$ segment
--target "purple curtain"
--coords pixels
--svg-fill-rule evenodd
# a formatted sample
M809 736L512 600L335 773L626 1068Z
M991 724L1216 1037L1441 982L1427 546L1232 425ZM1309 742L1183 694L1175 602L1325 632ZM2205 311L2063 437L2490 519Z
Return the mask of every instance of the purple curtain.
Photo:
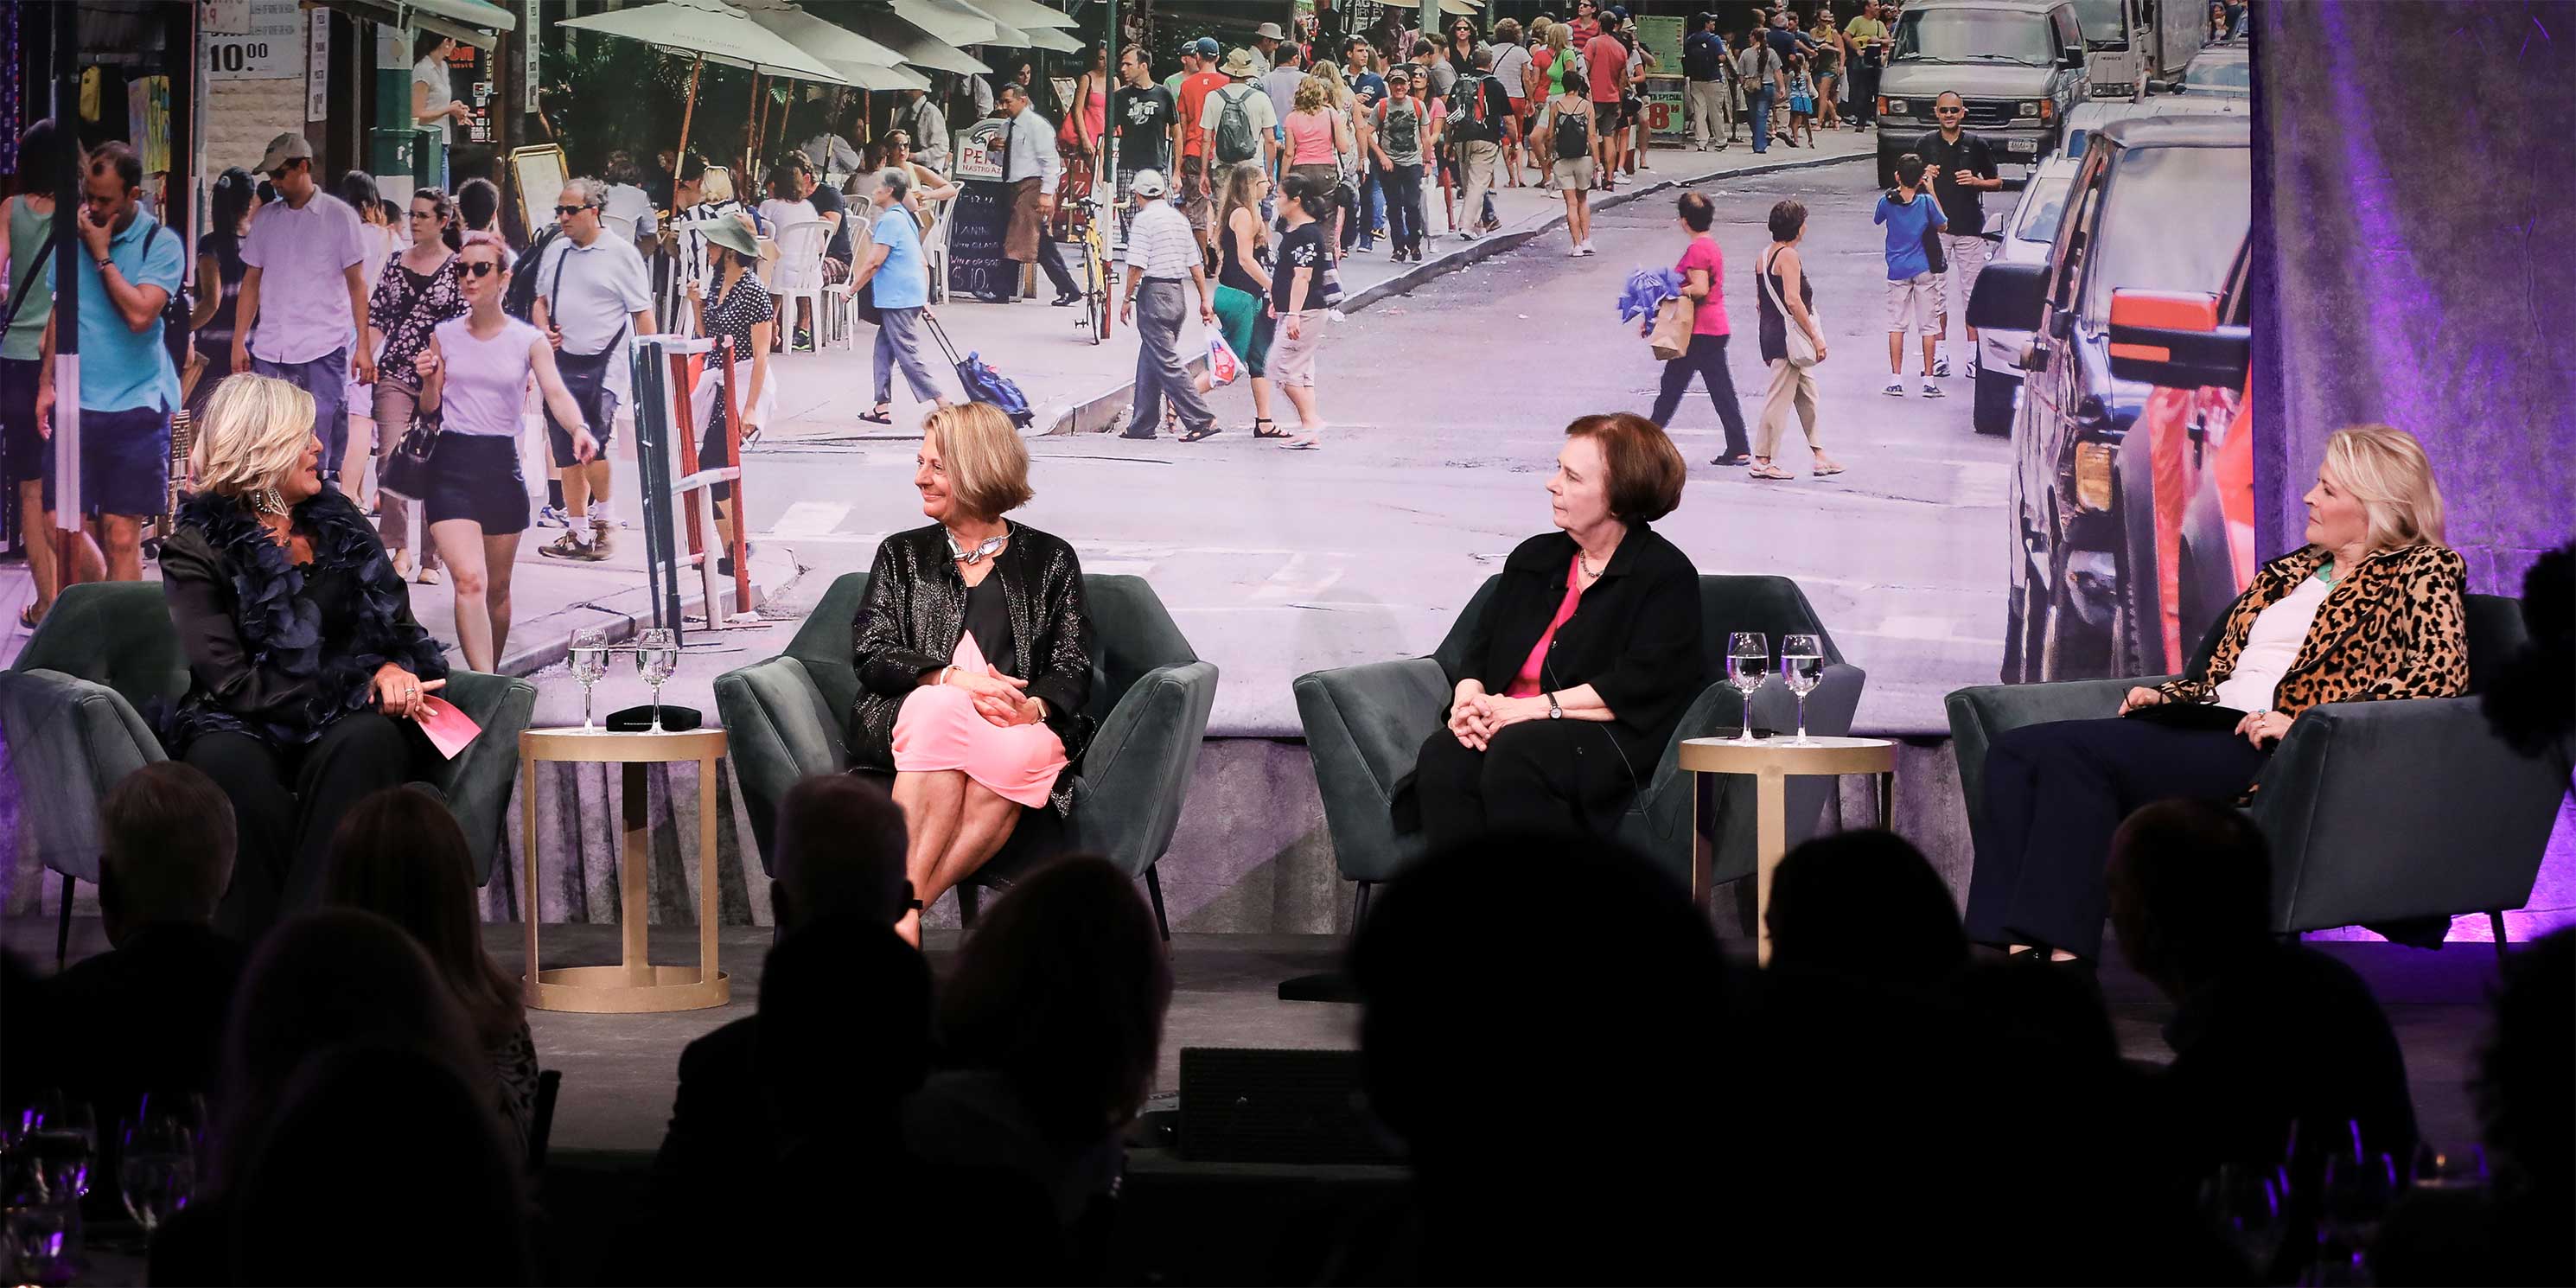
M2268 556L2297 545L2305 521L2301 499L2333 430L2355 422L2387 422L2416 434L2431 456L2447 505L2447 542L2466 558L2473 592L2518 595L2529 563L2576 533L2576 197L2576 132L2566 108L2576 81L2576 3L2568 0L2256 0L2254 205L2258 548ZM2512 917L2517 938L2576 919L2576 805L2563 813L2528 913ZM2484 938L2484 929L2462 920L2452 936Z

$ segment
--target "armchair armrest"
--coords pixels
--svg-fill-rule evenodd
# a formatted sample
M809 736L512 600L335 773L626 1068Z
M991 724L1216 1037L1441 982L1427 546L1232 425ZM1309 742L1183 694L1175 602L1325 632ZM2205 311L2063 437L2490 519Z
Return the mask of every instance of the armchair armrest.
M1389 811L1396 784L1412 772L1422 744L1440 727L1451 687L1441 666L1430 658L1418 658L1365 664L1310 673L1295 680L1294 690L1339 869L1347 880L1384 881L1421 848L1418 838L1398 838Z
M0 737L21 801L42 805L18 810L18 833L0 837L8 849L34 858L47 868L95 884L98 877L97 810L106 793L129 772L167 757L155 735L128 702L108 687L48 668L0 672Z
M846 770L850 759L842 726L847 714L832 711L805 664L792 656L778 656L719 675L713 685L719 715L728 734L728 752L753 830L764 874L771 871L775 810L788 789L802 776Z
M2274 850L2274 929L2288 931L2522 907L2529 900L2569 779L2569 766L2559 754L2523 757L2490 731L2474 697L2323 704L2301 713L2259 779L2251 810Z
M1973 830L1983 833L1983 765L1993 738L2008 730L2034 724L2116 715L2121 699L2131 687L2151 687L2180 677L2168 676L2113 678L2031 684L1974 686L1950 692L1946 699L1964 801Z
M1081 792L1071 820L1077 848L1103 855L1131 876L1142 875L1169 847L1203 743L1217 687L1218 667L1204 660L1155 668L1134 682L1096 732L1085 752L1080 771Z
M452 669L441 695L475 721L483 730L455 756L438 764L422 780L446 799L467 839L478 886L489 881L520 766L519 734L528 727L536 697L535 687L526 680L459 669Z

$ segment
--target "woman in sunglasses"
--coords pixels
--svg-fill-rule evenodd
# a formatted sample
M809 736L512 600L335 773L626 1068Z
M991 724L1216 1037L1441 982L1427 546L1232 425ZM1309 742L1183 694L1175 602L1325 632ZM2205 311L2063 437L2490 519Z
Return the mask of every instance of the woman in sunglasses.
M453 202L437 187L415 190L407 206L408 245L387 260L369 302L368 344L377 353L378 379L372 387L372 413L376 429L376 470L379 480L414 419L421 383L413 362L429 343L434 327L467 311L455 251L460 242ZM409 499L380 489L378 531L400 574L411 577ZM438 584L438 560L434 547L421 552L417 579L424 584Z
M575 459L585 463L597 454L596 440L557 371L554 352L544 332L503 312L501 302L510 276L506 248L494 234L471 233L456 256L467 312L436 325L425 349L412 362L420 382L417 412L441 417L424 500L431 538L453 579L457 635L469 669L491 672L504 647L511 617L510 588L520 537L529 524L529 492L519 469L523 393L532 374L557 423L572 426Z

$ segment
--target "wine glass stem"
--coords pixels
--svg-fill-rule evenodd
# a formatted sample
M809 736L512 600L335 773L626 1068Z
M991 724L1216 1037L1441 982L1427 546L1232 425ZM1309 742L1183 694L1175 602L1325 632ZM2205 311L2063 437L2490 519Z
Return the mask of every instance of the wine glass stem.
M1804 721L1803 707L1805 694L1802 690L1795 695L1797 703L1797 738L1802 743L1807 742L1808 736Z
M583 729L585 733L594 732L592 701L593 688L591 683L585 682L583 686L584 690L584 724Z
M664 731L660 713L659 692L659 682L652 684L652 695L653 711L651 731L657 734Z

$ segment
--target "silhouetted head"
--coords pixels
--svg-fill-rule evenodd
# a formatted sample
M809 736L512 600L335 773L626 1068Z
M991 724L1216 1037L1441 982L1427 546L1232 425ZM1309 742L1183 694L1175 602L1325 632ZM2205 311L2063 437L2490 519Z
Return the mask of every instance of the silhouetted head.
M1103 859L1088 856L1064 859L1018 881L999 898L968 939L940 1000L940 1027L951 1063L1008 1074L1049 1135L1066 1143L1092 1143L1134 1117L1150 1088L1172 986L1170 967L1153 918L1127 875Z
M402 927L429 956L431 964L454 993L485 1047L499 1047L513 1036L525 1017L521 978L503 970L483 947L471 850L448 805L419 791L398 787L378 791L349 809L334 835L325 876L326 899L332 904L374 913Z
M236 823L230 800L204 772L183 762L166 760L143 766L121 779L102 803L99 833L101 852L99 897L110 942L119 944L135 929L156 923L209 924L228 886L235 861Z
M2576 1029L2568 1020L2576 1011L2576 927L2553 932L2511 957L2494 1002L2494 1028L2480 1057L2473 1092L2486 1145L2524 1170L2543 1192L2564 1196L2576 1183L2576 1099L2569 1094L2576 1081Z
M805 923L840 914L888 926L902 917L912 896L905 866L908 833L904 816L883 789L848 773L810 775L794 784L779 802L775 837L777 854L772 893L773 912L783 934L792 934Z
M2107 877L2111 917L2123 954L2134 968L2175 1000L2249 951L2267 946L2272 877L2268 849L2261 832L2242 813L2219 802L2176 799L2151 804L2131 814L2114 835Z
M2525 754L2536 756L2576 735L2576 542L2543 554L2526 573L2520 606L2529 641L2485 682L2482 709L2494 729Z
M924 957L892 931L891 918L842 910L801 923L768 954L760 984L755 1066L780 1139L825 1139L883 1132L899 1099L918 1087L929 1069L932 1034L931 982Z
M355 1044L332 1047L303 1059L286 1080L276 1115L259 1138L250 1142L228 1206L232 1283L339 1284L379 1280L391 1273L411 1283L534 1284L527 1225L527 1203L514 1150L505 1145L486 1095L433 1055L402 1045Z
M276 926L258 946L237 988L225 1038L213 1170L219 1184L236 1170L283 1102L286 1085L306 1058L325 1049L350 1043L411 1047L445 1061L498 1120L492 1066L450 989L442 983L425 953L401 927L373 913L337 907L300 914Z
M1951 893L1918 849L1893 833L1873 829L1837 833L1807 841L1783 858L1774 874L1766 921L1772 937L1772 966L1837 971L1890 984L1931 985L1967 964L1969 946Z

